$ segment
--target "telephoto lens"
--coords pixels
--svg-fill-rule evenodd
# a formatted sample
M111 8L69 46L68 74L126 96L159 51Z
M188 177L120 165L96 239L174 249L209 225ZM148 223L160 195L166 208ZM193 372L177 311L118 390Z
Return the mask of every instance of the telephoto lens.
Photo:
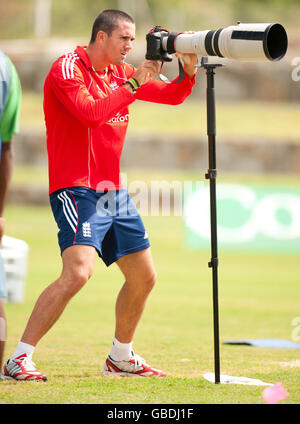
M287 34L283 26L278 23L238 23L237 25L215 30L208 30L191 33L170 33L173 35L165 35L161 37L162 49L169 53L179 52L180 53L195 53L204 56L216 56L241 61L276 61L280 60L285 56L288 45L288 39ZM169 37L173 37L170 43Z

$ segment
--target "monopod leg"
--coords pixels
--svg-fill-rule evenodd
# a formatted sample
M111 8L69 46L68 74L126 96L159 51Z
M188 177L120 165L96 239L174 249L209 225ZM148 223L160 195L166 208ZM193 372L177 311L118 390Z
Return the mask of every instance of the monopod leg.
M215 382L216 384L220 383L220 353L219 330L219 318L218 295L218 253L217 230L217 215L216 192L216 179L217 175L216 162L216 114L215 105L214 70L217 65L211 65L205 64L202 66L206 69L207 81L207 90L206 94L207 108L207 130L208 140L209 166L208 173L204 176L210 181L210 206L211 228L211 260L208 265L212 268L213 292L213 312L214 334L214 353L215 375Z

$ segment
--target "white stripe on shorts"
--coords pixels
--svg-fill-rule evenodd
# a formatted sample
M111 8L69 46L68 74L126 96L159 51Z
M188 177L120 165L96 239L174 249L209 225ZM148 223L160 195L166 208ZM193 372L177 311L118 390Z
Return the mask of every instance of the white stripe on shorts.
M64 192L62 192L58 195L58 199L62 202L63 210L65 216L74 233L76 233L76 231L78 220L78 215L71 200L65 190Z

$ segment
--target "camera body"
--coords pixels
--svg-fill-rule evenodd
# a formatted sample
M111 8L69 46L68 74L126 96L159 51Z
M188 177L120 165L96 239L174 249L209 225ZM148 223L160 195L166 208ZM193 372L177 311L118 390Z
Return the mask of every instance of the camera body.
M146 59L151 60L155 60L165 62L172 62L172 57L169 50L169 52L163 49L163 40L164 38L168 39L170 32L165 29L159 26L155 26L157 27L152 28L146 36L147 46L146 55ZM174 51L173 53L175 53L175 49Z

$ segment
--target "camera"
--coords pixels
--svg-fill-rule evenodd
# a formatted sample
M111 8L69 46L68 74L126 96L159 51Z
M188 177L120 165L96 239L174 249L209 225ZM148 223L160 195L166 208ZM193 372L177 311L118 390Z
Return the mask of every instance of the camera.
M174 32L170 32L164 28L157 26L151 29L146 37L147 44L146 59L167 62L172 61L172 54L177 52L180 53L194 53L204 56L216 56L241 61L276 61L280 60L285 56L288 45L287 33L282 25L278 23L242 23L238 22L237 25L227 27L216 30L207 30L190 33Z

